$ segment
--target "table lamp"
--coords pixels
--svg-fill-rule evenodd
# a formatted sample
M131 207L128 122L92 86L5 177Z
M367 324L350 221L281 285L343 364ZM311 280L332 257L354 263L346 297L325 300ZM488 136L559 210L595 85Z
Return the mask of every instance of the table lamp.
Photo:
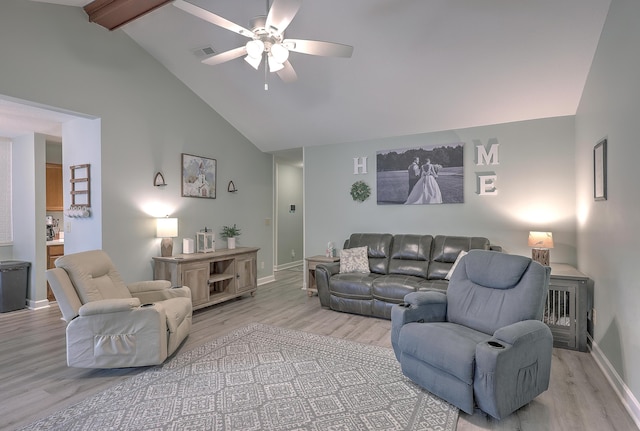
M533 247L532 252L532 259L545 266L549 266L550 258L550 253L549 249L554 247L552 232L540 232L530 231L528 239L528 246Z
M178 236L178 218L172 218L166 217L164 218L157 218L157 226L156 237L162 238L161 245L161 257L168 257L172 256L173 244L173 238Z

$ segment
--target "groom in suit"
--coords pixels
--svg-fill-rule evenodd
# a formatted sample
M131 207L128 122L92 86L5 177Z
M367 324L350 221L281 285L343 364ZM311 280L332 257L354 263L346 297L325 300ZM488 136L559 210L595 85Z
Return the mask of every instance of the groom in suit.
M408 167L409 186L408 195L409 195L420 178L421 170L419 163L419 158L415 157L412 163Z

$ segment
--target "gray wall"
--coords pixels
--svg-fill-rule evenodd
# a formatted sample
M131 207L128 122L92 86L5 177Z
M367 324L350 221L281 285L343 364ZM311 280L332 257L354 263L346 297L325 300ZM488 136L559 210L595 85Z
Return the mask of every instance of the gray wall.
M303 257L303 168L289 165L285 163L277 163L276 167L277 175L277 195L276 199L277 211L277 255L276 268L285 268L301 262ZM292 204L296 207L295 212L289 212Z
M576 117L576 135L578 247L579 267L595 281L595 301L596 317L594 338L596 345L616 372L610 377L618 383L624 382L637 400L640 396L640 327L638 316L640 308L640 286L638 275L638 257L640 206L638 187L640 176L638 165L640 158L640 122L637 117L640 112L640 59L638 48L640 44L640 3L632 0L612 0L610 9ZM593 146L604 137L608 137L608 200L595 202L593 198ZM636 416L640 409L635 403ZM619 388L624 395L626 388Z
M99 118L101 129L99 141L101 169L94 185L102 207L101 229L93 234L100 236L102 247L110 254L127 282L152 277L152 257L159 255L159 239L155 238L155 217L168 213L179 218L179 236L174 243L174 252L181 252L181 237L191 237L205 226L215 231L218 239L221 226L236 223L243 229L237 244L261 247L257 260L266 264L258 273L259 278L272 275L273 229L263 221L273 215L272 157L260 151L121 31L109 32L97 25L89 23L82 9L20 0L6 0L0 7L0 57L3 63L0 78L0 94L85 114ZM217 199L184 198L180 196L180 156L182 152L218 159ZM168 186L162 189L153 187L153 176L158 169L163 172ZM65 242L72 246L82 239L74 237L74 231L83 232L79 221L74 221L80 227L65 234ZM228 180L233 180L240 191L236 194L226 192ZM65 170L74 156L63 147Z
M531 251L527 245L528 231L533 230L552 231L556 247L551 252L551 261L576 264L574 138L574 117L554 118L392 138L342 145L305 148L305 256L323 254L328 241L333 241L338 249L342 248L343 242L352 232L380 232L485 236L511 253L531 256ZM435 205L376 205L376 151L406 148L464 142L464 203ZM499 165L476 166L476 145L499 144ZM480 196L477 192L477 173L493 172L498 176L497 183L498 194L494 196ZM351 184L362 179L372 187L372 196L363 203L354 202L350 195ZM368 174L353 175L353 157L368 157Z

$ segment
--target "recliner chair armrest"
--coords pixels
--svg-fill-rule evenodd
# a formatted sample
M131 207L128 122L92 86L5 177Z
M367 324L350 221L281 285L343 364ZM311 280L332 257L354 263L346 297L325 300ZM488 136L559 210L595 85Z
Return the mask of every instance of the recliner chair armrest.
M79 310L79 316L86 316L120 312L136 308L140 306L140 300L136 298L124 298L120 299L108 299L90 302L81 306Z
M335 263L328 263L318 264L315 269L316 283L319 298L321 305L326 308L330 307L330 302L329 281L330 277L340 272L340 262Z
M425 322L444 321L446 317L447 305L447 300L445 292L429 291L424 291L420 292L415 292L405 295L403 303L392 306L392 325L397 323L401 325L412 322Z
M157 291L167 289L171 287L171 282L166 280L150 280L146 281L133 282L127 285L127 287L131 294L150 291Z
M494 334L495 339L508 344L513 345L521 343L528 343L533 342L538 338L552 336L551 332L548 326L542 322L537 320L525 320L504 327L497 330Z
M143 303L153 303L162 301L173 298L184 297L191 298L191 293L190 288L186 286L180 287L166 288L159 290L146 291L136 292L132 292L132 296L139 299Z
M480 409L497 419L501 419L523 405L548 388L551 368L553 337L549 327L541 321L526 320L498 329L490 340L479 343L476 347L476 371L474 379L474 389L475 399Z

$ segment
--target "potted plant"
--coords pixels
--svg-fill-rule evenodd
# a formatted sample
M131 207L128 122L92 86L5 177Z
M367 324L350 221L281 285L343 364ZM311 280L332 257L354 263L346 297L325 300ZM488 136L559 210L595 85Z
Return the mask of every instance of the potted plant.
M240 229L235 224L232 226L223 226L221 236L227 240L227 244L229 249L235 249L236 245L235 242L235 238L240 235Z

